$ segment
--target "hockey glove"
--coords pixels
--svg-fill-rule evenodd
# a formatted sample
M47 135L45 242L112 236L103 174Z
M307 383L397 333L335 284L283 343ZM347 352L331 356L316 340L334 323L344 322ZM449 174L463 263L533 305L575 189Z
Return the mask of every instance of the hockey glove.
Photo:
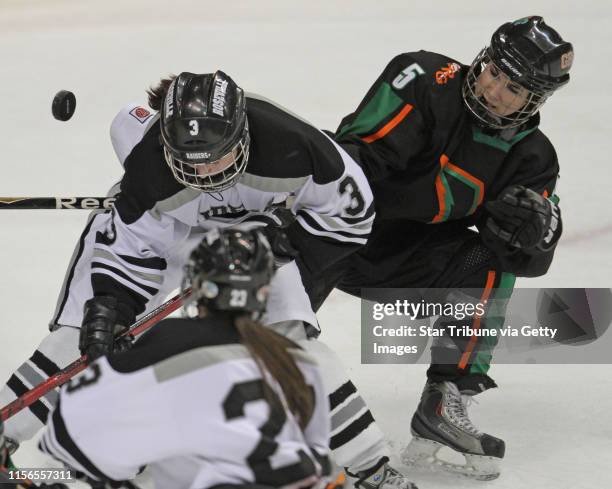
M276 268L278 268L295 259L300 254L293 246L283 228L277 226L269 225L260 229L269 242L272 251L274 255Z
M130 338L126 337L115 341L115 336L128 328L120 324L118 318L125 317L130 314L125 307L118 303L116 298L111 296L100 296L90 299L85 303L83 324L80 331L79 348L82 354L86 354L91 362L101 356L128 349L131 344Z
M562 232L562 226L560 209L550 200L530 189L517 185L505 189L497 200L486 203L485 207L490 215L486 222L487 231L513 247L529 251L547 251L553 248L560 237Z

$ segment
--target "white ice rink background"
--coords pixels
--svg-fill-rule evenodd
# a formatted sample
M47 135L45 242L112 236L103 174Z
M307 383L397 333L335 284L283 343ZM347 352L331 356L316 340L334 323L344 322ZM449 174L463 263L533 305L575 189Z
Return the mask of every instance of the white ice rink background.
M609 188L612 173L610 151L612 99L611 88L612 3L603 0L506 2L432 0L427 2L395 1L198 1L0 0L0 196L101 195L122 175L108 136L110 120L127 101L144 100L144 90L168 73L226 71L245 89L265 95L323 128L335 129L342 117L353 110L387 62L397 53L421 49L442 52L468 64L500 23L531 14L540 14L574 44L576 54L571 83L552 97L543 110L541 127L556 147L561 165L560 191L565 231L550 272L542 278L517 281L520 287L612 287L612 199ZM477 427L505 439L508 447L501 478L485 483L414 473L420 488L565 489L603 489L612 487L612 367L608 365L498 365L490 372L501 388L483 394L471 412ZM0 211L0 379L3 383L44 337L72 250L86 220L86 211L4 211ZM389 440L396 464L398 451L409 441L409 423L424 381L425 366L359 365L359 301L338 292L332 296L320 314L324 339L340 353ZM51 118L51 98L60 89L70 89L77 95L77 114L65 124ZM15 461L23 467L46 464L31 443L18 453Z

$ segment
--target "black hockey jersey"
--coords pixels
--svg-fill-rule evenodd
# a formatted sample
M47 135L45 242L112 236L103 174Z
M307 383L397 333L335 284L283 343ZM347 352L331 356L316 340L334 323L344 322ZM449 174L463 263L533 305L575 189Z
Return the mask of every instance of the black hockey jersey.
M423 233L436 232L434 227L457 221L466 225L481 224L483 205L486 201L495 199L508 186L521 184L552 199L559 171L556 153L551 143L538 128L539 115L534 116L528 123L519 128L502 131L487 131L476 125L463 105L462 84L468 68L445 56L429 52L420 51L398 55L391 61L369 91L355 112L344 118L336 134L336 139L362 166L370 182L375 198L377 221L370 243L383 240L393 241L392 233L414 233L415 246L421 239ZM543 261L549 263L553 255L533 259L516 250L505 249L501 253L514 256L518 273L530 273L527 268ZM377 230L385 235L376 237Z
M373 196L362 170L343 149L328 136L291 113L254 94L247 94L247 114L251 136L251 145L247 168L236 185L221 192L207 193L185 187L176 181L164 159L160 138L160 125L158 116L147 109L134 105L126 107L114 120L111 130L113 145L126 170L111 221L105 233L98 233L91 266L93 295L115 295L138 315L144 310L147 303L158 291L167 273L168 258L190 235L194 228L203 230L252 222L260 225L281 223L274 209L288 202L295 220L288 230L289 237L300 251L299 267L303 282L308 283L311 271L320 269L344 257L366 242L374 219Z
M97 480L126 480L134 478L144 465L148 466L157 488L206 488L221 484L259 484L271 487L317 487L329 472L329 408L318 366L310 356L298 348L290 350L315 396L315 409L303 432L292 413L283 408L282 392L274 381L266 380L278 397L278 403L266 402L262 374L246 348L240 343L237 331L228 318L208 319L166 319L135 344L131 351L110 358L102 357L63 387L56 407L50 416L39 446L45 452Z

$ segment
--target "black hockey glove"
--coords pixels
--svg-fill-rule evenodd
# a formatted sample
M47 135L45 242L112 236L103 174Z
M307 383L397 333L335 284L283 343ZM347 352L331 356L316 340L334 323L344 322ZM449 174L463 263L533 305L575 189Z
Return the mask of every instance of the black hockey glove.
M553 248L560 237L562 232L562 226L560 209L550 200L530 189L517 185L505 189L497 200L485 203L486 209L490 215L486 222L486 230L513 247L528 251L547 251Z
M293 246L283 228L277 226L269 225L260 229L270 243L271 249L274 255L276 267L279 268L297 257L299 253Z
M116 340L115 336L125 331L127 327L120 323L132 317L127 307L117 302L117 298L110 296L98 296L85 302L83 323L80 331L79 348L82 354L86 354L91 362L101 356L117 352L125 351L131 347L131 337L127 336Z

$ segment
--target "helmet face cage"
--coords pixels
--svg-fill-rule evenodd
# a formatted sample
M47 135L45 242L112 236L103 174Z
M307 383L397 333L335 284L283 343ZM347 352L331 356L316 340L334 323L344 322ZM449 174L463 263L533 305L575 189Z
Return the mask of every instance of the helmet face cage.
M526 99L523 105L511 114L501 115L489 107L482 92L485 87L479 86L479 77L490 63L496 70L497 74L494 79L504 78L506 84L513 83L510 77L498 66L494 63L489 52L489 48L484 48L477 56L470 67L464 81L462 90L464 102L469 110L482 125L496 129L506 129L520 126L532 117L544 103L550 93L537 93L528 89L521 85L526 92Z
M197 303L210 309L241 312L262 313L265 309L270 281L274 272L274 260L268 241L259 230L243 231L233 229L213 230L206 234L201 244L193 251L185 269L182 290L192 287L193 298ZM191 316L195 312L192 307Z
M245 118L245 125L242 136L235 146L227 153L214 160L202 162L188 162L175 157L172 153L167 144L163 143L164 157L175 178L185 186L206 192L217 192L225 190L236 184L239 178L244 172L246 168L249 154L250 138L248 127L248 122ZM214 165L220 165L219 169L214 169Z

